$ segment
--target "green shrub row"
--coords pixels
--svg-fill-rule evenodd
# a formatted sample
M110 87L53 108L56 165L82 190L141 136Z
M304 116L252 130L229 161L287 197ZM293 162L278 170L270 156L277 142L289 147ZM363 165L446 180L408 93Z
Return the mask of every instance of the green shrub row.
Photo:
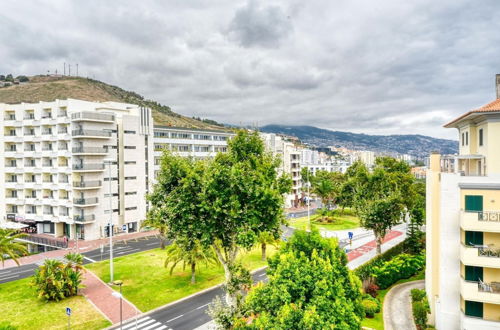
M376 298L373 297L368 294L363 295L362 305L363 307L367 318L373 318L375 314L380 312L381 310L382 305L380 301Z
M425 267L425 256L421 254L419 255L411 255L403 253L384 263L380 266L374 266L372 269L372 277L375 278L377 285L382 289L386 289L396 282L401 279L406 279L414 275Z
M430 311L429 305L427 299L425 290L415 289L411 289L412 306L412 310L414 319L417 329L421 330L427 328L427 316Z

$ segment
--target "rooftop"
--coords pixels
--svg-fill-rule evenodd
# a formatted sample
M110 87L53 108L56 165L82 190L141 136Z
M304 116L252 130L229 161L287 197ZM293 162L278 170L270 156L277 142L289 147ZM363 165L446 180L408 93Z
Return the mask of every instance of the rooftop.
M479 115L483 113L491 113L500 112L500 99L497 99L477 109L473 110L470 111L462 115L450 122L444 125L444 127L448 128L455 127L455 124L462 120L473 116L474 115Z

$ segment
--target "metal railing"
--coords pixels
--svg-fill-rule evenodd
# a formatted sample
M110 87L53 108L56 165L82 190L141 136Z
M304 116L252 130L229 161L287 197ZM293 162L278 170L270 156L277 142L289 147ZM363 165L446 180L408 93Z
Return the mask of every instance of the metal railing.
M21 239L27 241L34 243L58 248L67 248L68 246L68 242L63 240L54 239L29 235L24 237Z
M82 222L91 221L95 220L95 214L91 214L89 215L75 215L73 219L75 220L73 221Z
M94 198L83 198L75 199L73 200L73 204L80 205L86 205L97 204L98 202L98 198L96 197L92 197Z
M483 221L500 222L500 212L494 211L480 211L482 212L478 212L478 221Z
M104 164L74 164L72 167L73 170L103 170L104 168Z
M111 132L106 131L96 130L78 129L80 130L73 130L72 132L72 136L96 136L109 137L111 136Z
M105 148L97 147L74 147L72 150L73 153L103 153L103 154L107 153L107 150Z
M82 188L88 188L99 187L103 184L102 183L100 180L97 180L93 181L77 182L73 182L73 187Z
M87 119L90 120L109 121L113 121L115 120L115 116L111 114L106 114L90 112L77 112L79 113L74 113L71 115L71 119L74 120L83 120Z

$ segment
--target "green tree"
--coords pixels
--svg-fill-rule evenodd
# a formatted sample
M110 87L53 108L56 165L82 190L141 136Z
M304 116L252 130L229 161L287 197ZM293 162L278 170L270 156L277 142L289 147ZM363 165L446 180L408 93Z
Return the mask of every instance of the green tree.
M168 231L168 227L166 223L162 217L161 209L153 208L148 214L147 218L141 223L141 228L148 227L158 230L159 234L160 242L160 249L164 250L168 240L167 235Z
M201 263L207 265L210 263L217 264L218 260L212 248L203 246L199 242L195 242L190 249L187 249L183 246L175 243L169 246L166 251L167 253L167 257L165 261L165 266L167 269L170 265L170 274L172 275L174 269L178 264L182 263L184 268L189 265L191 273L191 282L192 284L196 283L196 268Z
M246 284L247 274L235 260L239 251L253 246L261 232L269 232L275 236L279 236L280 224L284 223L283 206L283 194L290 190L291 184L290 178L278 175L279 161L269 153L265 152L263 143L258 134L240 130L228 143L228 153L220 153L211 161L200 161L172 156L169 152L164 154L161 161L161 169L153 192L149 198L153 207L169 228L168 236L183 244L197 239L203 246L212 246L224 269L225 275L226 303L232 308L236 308L242 295L242 289Z
M24 238L27 235L13 230L0 228L0 259L2 262L2 267L6 259L10 258L15 261L18 266L19 264L18 257L29 254L25 244L16 241L16 239Z
M269 280L268 284L259 284L250 291L243 307L244 317L238 318L234 328L272 329L359 329L364 313L361 303L362 299L360 280L348 270L346 254L337 246L336 240L322 238L318 231L314 230L310 233L298 230L275 256L269 259L269 266L268 270Z
M7 74L6 78L5 76L5 81L9 82L13 82L14 80L13 76L11 75L13 74Z
M268 232L261 232L258 237L257 242L261 247L261 258L264 262L266 259L266 255L267 245L271 245L276 246L279 244L279 238L277 238L272 234Z

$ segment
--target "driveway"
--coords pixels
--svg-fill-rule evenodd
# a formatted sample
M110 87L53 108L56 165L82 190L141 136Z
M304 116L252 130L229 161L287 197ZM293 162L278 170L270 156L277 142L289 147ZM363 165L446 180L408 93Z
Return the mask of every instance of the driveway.
M409 282L397 285L390 290L386 296L384 302L383 310L384 320L384 328L387 330L417 330L413 320L412 312L410 291L415 288L424 289L426 281L422 280L417 281Z

